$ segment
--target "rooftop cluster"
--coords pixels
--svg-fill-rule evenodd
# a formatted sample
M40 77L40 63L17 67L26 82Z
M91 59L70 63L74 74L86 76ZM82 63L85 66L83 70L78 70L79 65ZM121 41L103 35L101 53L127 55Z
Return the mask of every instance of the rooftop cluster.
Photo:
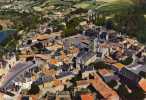
M86 100L88 97L92 100L96 99L100 99L117 100L121 98L125 98L129 94L131 94L135 91L146 91L146 83L145 76L146 78L145 57L145 46L139 43L136 39L125 36L113 30L104 28L106 27L97 26L91 23L84 22L84 31L75 35L66 38L62 38L61 31L49 33L34 33L24 40L19 43L18 54L14 52L7 55L1 62L1 66L0 70L4 73L1 73L1 92L5 95L9 95L15 98L17 97L26 98L34 98L34 95L41 100L43 100L46 98L68 98L68 100L73 100L71 99L79 100L77 99ZM121 93L121 88L125 88L127 90L127 94ZM39 90L34 90L37 88Z

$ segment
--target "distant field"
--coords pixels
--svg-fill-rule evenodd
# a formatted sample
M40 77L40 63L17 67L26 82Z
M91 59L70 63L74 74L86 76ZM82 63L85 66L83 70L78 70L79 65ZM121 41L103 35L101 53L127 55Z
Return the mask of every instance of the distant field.
M92 3L94 2L88 1L84 2L82 2L78 4L75 5L75 7L80 8L87 9L91 8L95 8L97 6L94 4Z
M117 0L95 0L98 1L108 2L112 2Z

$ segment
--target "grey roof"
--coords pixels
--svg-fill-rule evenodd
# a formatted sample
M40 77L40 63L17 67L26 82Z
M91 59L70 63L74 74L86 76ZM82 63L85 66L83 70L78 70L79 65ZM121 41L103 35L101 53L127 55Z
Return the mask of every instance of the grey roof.
M112 75L114 76L103 76L103 78L105 81L106 82L110 82L112 80L118 81L117 80L119 81L121 79L116 75Z
M136 50L126 49L125 50L125 54L129 56L131 56L137 52Z
M84 51L80 51L77 56L78 57L80 58L81 57L87 52Z
M60 74L56 77L59 78L65 77L71 75L76 75L72 72L63 72L59 73Z
M134 64L136 65L131 65L126 67L127 69L135 73L135 74L139 74L141 71L146 72L146 65L138 64Z
M95 69L91 66L88 66L81 69L81 71L82 73L88 71L93 71Z
M91 51L87 52L83 51L82 53L82 51L78 54L77 58L78 56L80 58L82 62L86 62L92 57L96 55L97 54Z
M53 79L53 77L51 76L44 76L40 78L39 78L34 82L37 84L42 84L47 82L51 82Z
M87 45L88 44L90 40L88 37L80 34L76 34L78 35L72 36L68 38L63 39L64 46L67 48L72 45L72 44L76 46L82 43L81 42L80 40L83 40L81 39L86 40Z
M87 44L82 42L82 43L75 45L79 48L88 48L90 46Z
M98 33L98 32L92 29L88 29L88 31L87 29L85 35L93 38L93 39L96 38L96 37Z
M137 74L136 74L130 70L128 70L128 69L124 67L124 68L121 69L120 74L125 77L131 80L135 80L137 82L142 78Z

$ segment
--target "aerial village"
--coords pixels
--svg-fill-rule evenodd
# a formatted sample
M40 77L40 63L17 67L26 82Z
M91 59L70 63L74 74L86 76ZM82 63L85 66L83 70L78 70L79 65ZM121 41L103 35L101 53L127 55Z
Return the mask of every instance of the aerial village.
M61 18L67 20L72 18L65 17L65 15L69 9L72 13L72 17L85 17L86 20L79 23L79 26L83 27L82 31L74 33L73 35L65 37L62 36L63 30L56 30L48 25L48 22L41 23L38 28L32 31L29 31L27 35L23 39L19 40L16 50L18 51L9 52L0 59L0 100L143 100L140 98L146 98L145 94L146 92L146 47L135 38L127 35L126 32L119 32L111 28L110 25L104 26L97 26L90 20L94 19L96 15L94 11L90 10L89 9L88 13L74 14L73 13L78 13L78 11L74 12L75 7L67 9L67 8L64 9L60 8L64 13L58 12L57 7L49 6L48 8L38 9L42 7L34 7L36 11L47 10L42 12L47 14L47 16L42 16L50 20L57 19ZM15 1L14 3L6 6L2 6L1 9L6 9L10 8L13 9L24 8L21 12L29 10L24 6L21 6L28 2L31 6L30 1L8 0L6 1ZM96 2L98 0L92 0ZM50 15L48 14L51 10ZM53 16L52 12L55 14Z
M146 92L146 69L145 65L146 59L146 50L145 46L141 44L135 39L119 33L114 30L110 29L101 26L97 26L87 21L83 21L85 22L79 23L84 27L84 31L75 35L69 37L63 38L61 36L61 31L56 32L52 32L48 34L46 32L47 27L40 26L39 33L33 33L24 40L19 42L19 52L17 58L15 52L11 53L4 57L4 59L0 61L0 88L2 100L5 100L4 98L8 98L6 100L14 100L15 97L18 100L29 100L26 98L31 98L30 100L102 100L121 100L123 93L119 92L118 88L122 86L130 93L139 89ZM131 58L132 60L129 65L121 63L125 60ZM31 90L32 86L34 88ZM38 91L38 93L34 93ZM30 90L32 93L31 95Z

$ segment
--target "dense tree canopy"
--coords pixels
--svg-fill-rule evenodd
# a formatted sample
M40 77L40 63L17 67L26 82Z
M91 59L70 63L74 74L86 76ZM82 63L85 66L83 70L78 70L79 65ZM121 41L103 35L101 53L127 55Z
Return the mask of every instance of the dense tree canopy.
M146 1L144 0L116 0L109 2L104 2L106 3L102 4L96 8L97 13L100 14L105 15L107 17L111 17L111 19L114 23L115 25L114 29L115 27L118 31L122 31L122 28L125 27L125 30L127 34L137 37L140 42L146 42L146 28L145 30L146 22L145 18L146 10Z
M31 88L28 92L28 94L33 95L37 94L38 92L39 94L40 89L38 85L34 83L32 83L31 86Z
M80 17L76 17L74 18L73 18L66 22L66 29L65 27L63 36L65 37L74 35L80 30L76 29L77 27L78 25L79 27L80 22L84 20ZM81 28L80 27L80 29L81 29Z

